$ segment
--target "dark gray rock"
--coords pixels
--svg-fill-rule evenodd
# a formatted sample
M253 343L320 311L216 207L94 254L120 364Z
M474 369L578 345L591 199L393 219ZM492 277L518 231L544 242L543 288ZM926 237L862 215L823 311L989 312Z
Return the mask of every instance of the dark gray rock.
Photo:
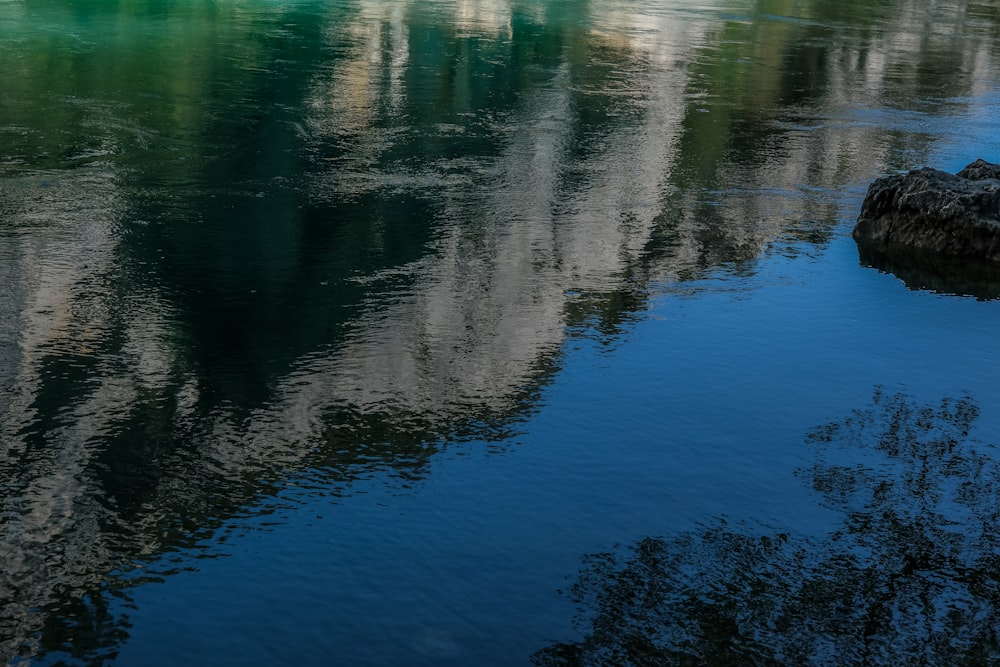
M955 175L970 180L996 179L1000 180L1000 164L995 164L987 162L980 158L975 161L964 168Z
M860 247L876 248L879 252L890 253L897 245L958 257L973 257L1000 264L1000 166L980 159L953 175L930 167L877 179L869 188L852 235Z

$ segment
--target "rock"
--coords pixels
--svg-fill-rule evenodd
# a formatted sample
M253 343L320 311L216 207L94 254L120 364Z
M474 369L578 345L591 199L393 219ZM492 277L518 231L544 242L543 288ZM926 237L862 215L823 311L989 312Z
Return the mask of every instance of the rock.
M978 258L997 264L1000 271L1000 166L979 159L954 175L930 167L877 179L869 188L852 235L860 246L876 249L880 253L892 253L894 247L903 246L952 256Z
M987 162L980 158L964 168L955 175L969 180L1000 179L1000 164L995 164Z

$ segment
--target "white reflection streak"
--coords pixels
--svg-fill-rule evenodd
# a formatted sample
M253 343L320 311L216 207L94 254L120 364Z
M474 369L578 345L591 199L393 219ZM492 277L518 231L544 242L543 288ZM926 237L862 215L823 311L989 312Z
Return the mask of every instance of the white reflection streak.
M0 637L0 652L17 647L41 625L44 607L67 593L78 596L101 579L114 556L105 533L112 518L105 493L95 478L95 459L120 420L127 419L144 392L162 392L179 363L169 341L170 316L155 294L136 294L123 301L112 282L120 279L120 215L126 208L118 174L105 167L91 167L0 182L10 206L0 267L14 297L3 302L4 319L16 325L18 357L0 378L5 404L0 406L0 466L12 475L3 481L0 514L0 615L9 625L0 627L13 635ZM159 535L150 534L135 542L132 557L140 557L159 549ZM180 399L174 417L181 423L193 408L194 401ZM58 410L40 416L38 406L56 402ZM108 341L118 333L124 338L119 348L108 349Z
M394 6L390 15L390 57L389 68L390 72L389 81L389 108L398 113L402 109L405 102L405 84L404 79L409 56L409 35L408 26L403 6Z
M17 473L16 479L5 480L0 559L5 565L0 582L0 614L14 620L16 633L27 633L40 617L35 609L52 600L56 587L63 583L72 564L100 561L101 543L94 498L86 470L91 461L90 443L107 431L108 423L134 400L134 392L114 374L101 375L99 384L59 416L52 416L60 425L44 435L47 457L23 457L34 422L39 419L36 406L51 382L44 363L57 355L72 367L74 358L82 365L93 361L95 350L110 331L108 304L102 297L98 277L113 268L115 242L112 216L119 198L113 173L97 168L67 174L20 178L3 184L13 204L8 229L25 228L26 233L10 232L5 240L8 249L0 266L11 272L5 284L13 285L19 300L5 304L10 310L4 316L17 323L19 358L11 369L13 376L0 379L9 392L0 421L0 465ZM6 594L16 587L18 596Z
M512 12L511 3L506 0L456 0L456 6L454 22L458 34L467 35L480 34L488 36L497 36L510 40L513 33L511 16Z
M365 411L394 411L445 424L476 408L498 414L516 409L519 390L536 384L545 360L561 347L565 334L565 313L569 290L611 291L621 287L622 277L641 252L654 225L680 128L686 72L673 65L689 47L691 32L708 27L634 16L642 28L631 35L612 32L591 35L623 56L649 65L637 70L627 84L645 96L638 121L610 122L600 148L583 157L571 158L568 149L580 129L574 115L572 65L564 62L547 85L533 91L516 116L508 122L507 150L477 167L477 187L445 186L439 198L447 203L438 237L423 259L405 269L415 279L413 286L376 305L351 328L358 333L330 355L310 355L282 387L280 398L267 412L288 414L289 420L267 418L269 439L276 424L306 428L298 437L314 438L324 410L333 405L350 405ZM330 132L353 124L358 115L339 116L337 108L327 107L314 123ZM481 16L461 2L458 19L483 27ZM509 9L500 13L491 2L488 16L506 16L487 27L509 24ZM565 177L568 170L586 173L585 181L568 187ZM372 26L351 28L355 34L378 31ZM592 22L610 26L613 22L597 16ZM346 63L341 71L357 71L355 63ZM597 88L586 92L600 97L608 92ZM375 67L365 71L374 78L382 75ZM371 91L375 86L370 82L357 87ZM367 63L378 59L367 52ZM334 73L335 83L345 75Z

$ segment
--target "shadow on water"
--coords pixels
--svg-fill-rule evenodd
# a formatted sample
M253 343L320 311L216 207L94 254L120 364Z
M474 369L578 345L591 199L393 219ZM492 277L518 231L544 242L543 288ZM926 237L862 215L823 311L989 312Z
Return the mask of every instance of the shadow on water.
M843 515L838 529L822 538L815 538L719 522L671 538L647 537L619 552L590 555L568 593L580 608L576 623L584 638L552 645L531 656L535 665L776 665L799 664L854 665L987 665L1000 660L1000 466L994 450L969 436L980 409L971 397L947 398L937 405L919 405L906 396L876 389L872 406L809 433L806 444L815 450L817 462L797 473L825 504Z
M683 2L634 17L617 3L447 3L91 3L0 3L0 21L15 37L1 42L0 283L0 490L0 657L94 663L111 657L128 633L128 619L110 612L137 582L169 573L170 555L210 540L227 520L249 514L301 470L322 470L327 488L346 494L357 479L418 480L436 453L465 438L500 443L539 405L538 397L557 372L565 339L577 334L616 338L623 323L646 307L648 282L693 280L721 266L746 273L775 238L790 237L823 247L839 223L840 189L868 175L922 161L934 146L933 112L915 122L906 113L869 117L861 109L927 106L949 125L956 98L972 99L991 33L949 13L969 37L957 40L861 2L769 2L744 16L721 10L689 13ZM806 14L798 21L778 20L793 4Z

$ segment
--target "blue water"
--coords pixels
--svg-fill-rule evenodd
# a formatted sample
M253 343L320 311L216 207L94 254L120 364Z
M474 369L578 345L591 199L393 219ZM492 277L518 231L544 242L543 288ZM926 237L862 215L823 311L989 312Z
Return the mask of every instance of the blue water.
M899 432L948 433L949 418L914 409L914 429L895 423L884 395L927 407L966 396L979 410L961 443L987 454L933 470L925 489L986 488L1000 439L996 394L1000 294L863 267L850 232L870 180L926 164L954 172L978 157L1000 157L1000 75L996 12L986 5L942 0L924 5L723 0L694 7L674 3L458 2L142 3L132 6L0 1L0 182L0 603L0 657L12 664L522 665L553 644L577 642L591 656L557 664L624 664L597 630L603 619L653 619L664 635L703 613L672 616L655 600L628 618L606 597L573 593L613 590L614 578L586 579L595 553L622 559L648 538L676 547L692 534L704 568L732 569L713 525L729 536L780 536L818 562L830 551L858 558L844 577L856 608L878 609L883 588L851 583L917 570L941 606L961 610L949 635L978 637L975 620L1000 628L992 594L1000 585L987 562L1000 537L976 527L996 512L986 492L940 512L916 497L855 512L809 479L817 464L853 470L853 491L906 486L870 460L878 429L836 452L807 436L823 425L865 418ZM928 611L924 630L911 630L903 596L877 633L919 665L941 620ZM725 596L747 618L758 600L799 600L793 566L778 555L760 567L761 593ZM922 542L888 520L914 511L940 549L914 569L905 548ZM818 646L811 664L850 664L855 653ZM865 637L865 661L891 663L856 622L843 635ZM967 578L979 582L977 614L954 588ZM721 574L692 589L705 600L732 581ZM710 665L729 661L696 646L689 652ZM765 637L759 644L789 661L787 648ZM958 643L933 656L974 656ZM677 583L655 567L642 581ZM745 641L768 633L747 620ZM929 463L893 452L898 465Z
M175 664L191 660L233 665L262 661L349 664L519 664L544 642L568 635L572 606L555 593L578 568L580 554L608 549L644 535L669 535L719 517L810 535L832 528L835 518L793 474L814 457L802 437L812 427L870 402L876 384L929 401L966 392L979 397L992 396L999 359L991 341L1000 316L995 303L908 290L893 276L857 267L856 250L843 225L829 247L815 257L790 259L775 251L755 263L752 276L718 275L680 291L663 285L650 297L649 308L610 342L586 334L568 341L558 380L544 391L536 411L500 449L482 442L468 442L434 459L424 481L407 484L370 480L354 484L345 497L325 494L322 472L291 481L271 506L276 514L229 524L241 536L208 550L226 558L181 562L192 569L133 592L132 637L120 654L122 664ZM1000 442L1000 416L985 403L975 435L988 442Z

